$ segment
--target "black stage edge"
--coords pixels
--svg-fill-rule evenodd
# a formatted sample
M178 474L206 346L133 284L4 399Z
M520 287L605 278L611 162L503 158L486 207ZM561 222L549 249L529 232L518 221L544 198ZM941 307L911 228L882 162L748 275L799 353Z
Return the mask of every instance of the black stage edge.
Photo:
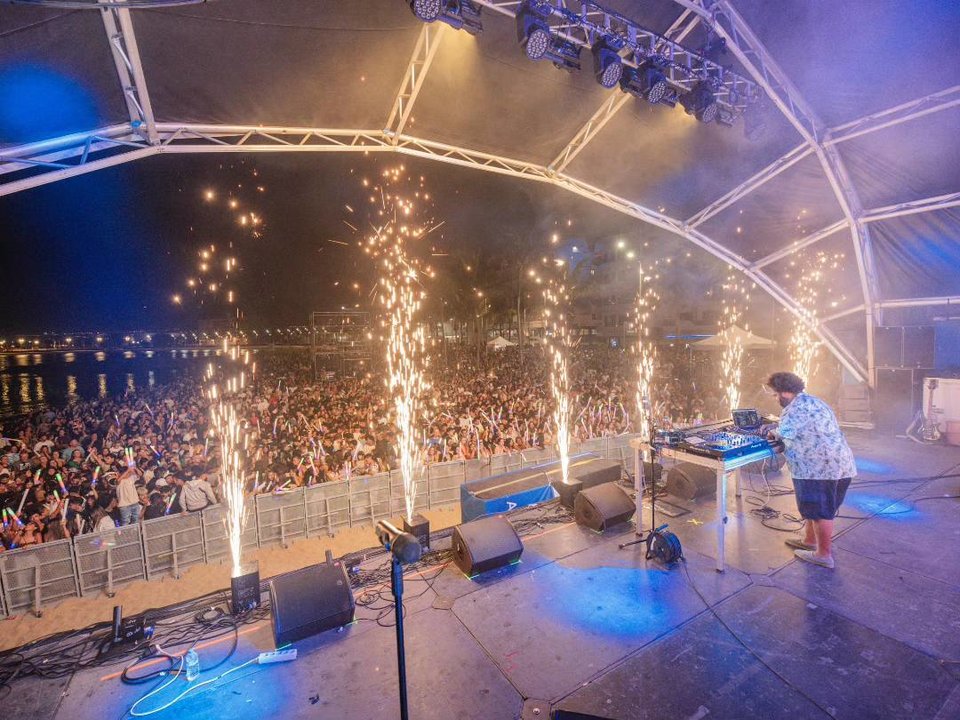
M511 518L529 530L521 562L469 580L452 565L406 576L406 647L410 716L414 720L546 718L557 711L622 720L665 718L856 718L945 720L960 717L960 531L960 499L917 499L960 493L958 477L921 484L894 480L940 473L960 462L960 448L930 448L886 436L850 436L861 470L860 482L852 486L837 525L835 572L798 563L782 541L790 535L769 529L748 512L749 477L742 500L730 494L726 574L714 572L714 499L672 500L691 511L670 524L683 543L687 563L667 570L644 560L644 545L619 551L617 544L633 537L632 524L601 535L569 523L538 528L533 521L544 509L535 507ZM153 718L243 719L268 717L395 720L399 716L394 631L390 606L358 603L356 624L296 642L299 659L283 665L251 665L200 690ZM99 720L124 717L132 702L153 686L127 687L108 675L121 668L96 668L59 680L16 679L3 702L6 715L34 720ZM234 657L214 674L274 648L269 621L245 629ZM201 664L217 662L230 645L226 642L201 649ZM773 508L795 512L791 495L770 498ZM449 535L433 538L434 551L449 547ZM387 555L364 562L362 570L390 562Z

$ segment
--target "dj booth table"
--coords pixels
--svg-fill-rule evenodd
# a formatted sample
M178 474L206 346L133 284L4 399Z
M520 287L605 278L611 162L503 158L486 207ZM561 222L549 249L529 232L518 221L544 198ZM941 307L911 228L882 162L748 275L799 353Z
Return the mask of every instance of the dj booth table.
M661 457L694 464L715 470L717 480L716 494L717 506L717 548L716 571L725 572L725 528L728 521L727 510L727 485L732 476L734 480L736 497L741 497L741 470L744 466L773 457L777 454L773 447L765 448L739 456L725 459L709 457L686 451L681 447L659 446L655 450ZM652 453L654 449L648 442L636 438L629 441L635 452L635 478L637 527L639 533L642 503L642 491L644 487L644 459L649 457L652 461Z

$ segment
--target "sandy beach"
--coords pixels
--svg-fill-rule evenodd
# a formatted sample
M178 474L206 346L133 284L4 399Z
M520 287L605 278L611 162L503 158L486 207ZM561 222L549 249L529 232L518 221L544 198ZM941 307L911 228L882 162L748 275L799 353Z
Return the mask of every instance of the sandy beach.
M230 568L227 562L213 565L195 565L185 570L180 578L166 577L149 581L140 580L118 588L115 597L109 598L102 594L93 597L71 598L44 608L40 619L30 613L0 620L0 649L5 650L57 632L79 628L98 622L111 620L114 605L122 605L125 616L191 599L230 586ZM261 579L322 562L328 549L335 557L378 545L373 525L345 529L330 537L324 536L293 541L288 548L277 546L258 549L244 560L258 560ZM433 532L460 523L460 510L458 504L447 508L419 511L429 519Z

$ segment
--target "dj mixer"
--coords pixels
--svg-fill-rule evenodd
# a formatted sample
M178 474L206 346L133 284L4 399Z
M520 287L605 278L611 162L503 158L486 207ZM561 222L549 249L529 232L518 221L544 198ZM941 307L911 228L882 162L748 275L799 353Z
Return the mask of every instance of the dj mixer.
M761 436L760 431L764 422L774 422L769 418L763 418L754 410L734 410L733 421L696 426L667 431L659 432L654 444L665 445L677 448L689 453L722 460L739 457L764 450L773 451L777 450L779 445L776 441L772 442Z

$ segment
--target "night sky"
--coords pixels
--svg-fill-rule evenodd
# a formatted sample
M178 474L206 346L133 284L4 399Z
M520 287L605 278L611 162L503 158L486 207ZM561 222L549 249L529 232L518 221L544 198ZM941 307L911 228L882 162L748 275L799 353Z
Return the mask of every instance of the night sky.
M345 206L360 207L369 193L362 188L361 179L402 163L412 176L424 175L433 205L428 214L445 224L429 238L430 245L450 256L436 261L437 268L510 252L519 245L550 253L550 237L557 232L566 247L623 239L638 247L655 232L638 221L547 185L396 155L269 154L161 156L130 163L0 198L0 264L6 270L0 298L3 308L0 332L22 332L191 328L203 317L224 317L230 310L221 302L199 304L184 282L196 272L199 248L213 242L219 256L232 240L241 270L236 281L238 303L250 324L307 324L309 312L366 303L375 270L355 245L357 237L343 222L356 219ZM691 269L705 254L656 232L657 251L694 250ZM259 239L236 221L240 212L253 211L262 221ZM477 285L499 282L497 277L480 278ZM230 197L237 199L237 209L227 208ZM171 301L174 294L182 295L182 306ZM205 199L207 190L215 192L215 201Z

